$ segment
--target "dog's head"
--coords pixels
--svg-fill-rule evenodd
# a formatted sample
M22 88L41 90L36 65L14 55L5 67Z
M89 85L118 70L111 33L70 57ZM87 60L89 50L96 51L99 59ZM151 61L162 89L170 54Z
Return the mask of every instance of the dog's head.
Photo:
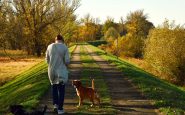
M76 88L80 87L82 84L80 80L72 80L72 86L74 86Z
M25 112L22 105L10 105L9 109L11 113L13 113L15 115L21 115Z

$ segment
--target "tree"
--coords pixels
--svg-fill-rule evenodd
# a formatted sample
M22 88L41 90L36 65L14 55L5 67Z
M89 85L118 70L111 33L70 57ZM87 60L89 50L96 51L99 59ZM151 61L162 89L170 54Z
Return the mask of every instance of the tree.
M70 26L69 22L74 21L75 19L74 15L74 11L78 8L79 4L79 0L61 0L63 1L57 0L12 0L11 2L7 1L6 0L6 4L10 4L12 11L14 11L14 16L16 17L17 21L16 23L21 23L24 35L24 41L25 41L27 45L25 46L28 52L32 54L36 53L38 57L39 56L40 56L42 51L47 44L48 38L43 34L48 34L50 35L52 39L57 33L60 33L65 34L67 26ZM48 30L53 30L49 33L48 32Z
M123 43L127 43L122 45L124 45L124 47L128 47L125 49L130 50L127 52L131 52L129 54L131 53L135 58L139 58L143 57L143 54L144 42L147 37L148 33L149 33L150 29L154 28L153 24L147 20L147 14L146 16L143 12L143 10L140 10L133 12L128 15L127 18L127 19L125 24L127 29L127 33L126 38L128 39L122 39L128 41Z
M97 18L96 19L90 16L90 14L88 14L84 16L85 17L81 19L82 24L81 24L79 29L80 35L79 35L82 40L84 41L88 41L91 40L89 41L95 40L101 37L101 33L100 32L101 26L98 24L99 22Z
M174 23L171 24L166 20L163 24L162 26L152 30L149 34L148 38L146 42L145 52L144 55L144 59L148 62L159 71L160 75L162 78L172 82L180 85L184 85L185 81L185 35L185 29L181 27L177 26L171 26L169 25L174 25Z
M119 31L118 26L118 24L114 22L114 19L109 17L107 17L107 19L103 25L102 32L104 34L105 36L105 34L109 28L113 27L114 28L118 31Z
M122 18L124 17L121 17L119 23L118 24L120 36L126 35L127 33L127 31L124 19Z
M105 39L111 43L112 42L120 36L116 29L112 27L110 27L105 34Z
M7 46L7 44L6 33L7 33L9 28L8 23L9 22L11 22L5 18L9 17L6 15L10 12L12 11L8 10L11 8L6 4L5 3L5 2L0 1L0 38L1 44L0 42L0 47L3 47L4 50Z
M150 29L154 28L154 25L150 22L147 20L147 15L143 13L143 10L138 10L134 12L131 12L131 13L127 15L126 26L128 32L132 34L136 34L138 36L142 36L146 38L148 34Z

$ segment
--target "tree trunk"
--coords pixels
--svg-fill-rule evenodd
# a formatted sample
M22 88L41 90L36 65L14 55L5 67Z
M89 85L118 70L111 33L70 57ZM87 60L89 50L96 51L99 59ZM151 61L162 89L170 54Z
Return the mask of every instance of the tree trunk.
M39 57L41 56L41 46L39 44L36 48L36 52L38 58Z

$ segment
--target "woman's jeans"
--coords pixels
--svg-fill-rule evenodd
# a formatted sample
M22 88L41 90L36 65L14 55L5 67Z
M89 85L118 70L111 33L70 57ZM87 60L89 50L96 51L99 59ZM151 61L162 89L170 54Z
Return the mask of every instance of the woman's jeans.
M53 102L53 106L54 104L58 105L58 110L63 110L64 97L65 93L65 85L63 84L53 84L52 87Z

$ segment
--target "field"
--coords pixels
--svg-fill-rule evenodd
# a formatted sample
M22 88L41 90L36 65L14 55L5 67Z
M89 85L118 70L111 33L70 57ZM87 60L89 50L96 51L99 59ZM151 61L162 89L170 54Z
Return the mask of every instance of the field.
M36 64L37 64L43 60L43 58L30 57L26 56L25 52L18 50L17 51L9 50L7 51L8 55L9 55L14 59L11 59L7 56L5 55L4 51L0 50L0 86L1 86L11 80L15 78L17 75L33 66Z

